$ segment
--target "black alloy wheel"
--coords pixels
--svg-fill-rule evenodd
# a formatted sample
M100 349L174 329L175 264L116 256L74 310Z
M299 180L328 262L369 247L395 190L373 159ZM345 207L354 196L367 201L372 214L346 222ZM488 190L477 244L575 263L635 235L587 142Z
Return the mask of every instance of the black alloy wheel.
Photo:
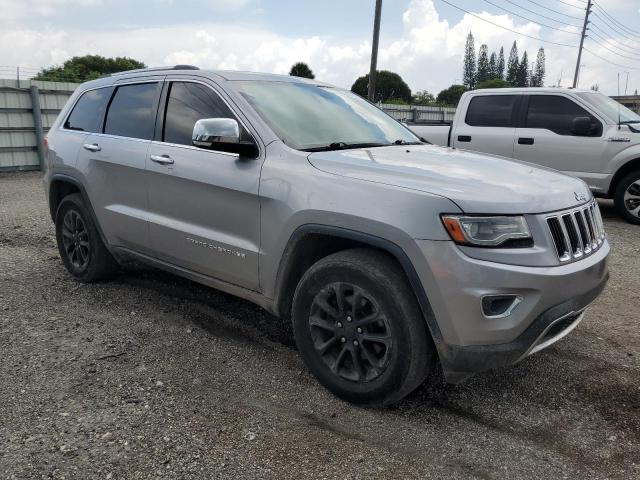
M358 382L367 382L378 378L385 370L388 365L392 343L392 330L384 314L371 294L359 287L349 283L336 283L330 284L316 295L313 301L309 317L309 327L315 348L325 364L337 375L349 381Z

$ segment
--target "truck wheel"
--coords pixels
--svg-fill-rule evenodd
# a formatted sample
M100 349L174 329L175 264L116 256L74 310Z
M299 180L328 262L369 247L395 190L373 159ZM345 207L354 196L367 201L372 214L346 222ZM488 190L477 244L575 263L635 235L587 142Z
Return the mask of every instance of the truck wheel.
M82 199L79 194L73 194L64 198L57 209L55 225L56 229L56 239L60 255L66 268L73 277L79 281L89 283L107 278L117 271L118 265L104 245Z
M614 202L616 208L621 216L630 223L640 224L640 171L635 171L624 177L618 184L615 191Z
M399 265L386 254L369 249L354 249L336 253L319 260L304 274L295 291L292 309L292 319L296 344L308 368L321 384L338 396L353 403L386 405L399 401L422 383L433 366L435 358L435 348L418 304Z

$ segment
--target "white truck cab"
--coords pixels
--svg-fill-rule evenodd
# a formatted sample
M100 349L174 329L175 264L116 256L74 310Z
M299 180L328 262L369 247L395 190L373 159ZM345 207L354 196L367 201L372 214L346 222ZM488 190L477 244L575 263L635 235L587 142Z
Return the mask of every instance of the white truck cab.
M584 180L596 196L613 198L620 214L630 222L640 224L640 116L603 94L589 90L554 88L510 88L469 91L463 95L451 127L415 125L409 126L415 133L431 143L503 156L556 169Z

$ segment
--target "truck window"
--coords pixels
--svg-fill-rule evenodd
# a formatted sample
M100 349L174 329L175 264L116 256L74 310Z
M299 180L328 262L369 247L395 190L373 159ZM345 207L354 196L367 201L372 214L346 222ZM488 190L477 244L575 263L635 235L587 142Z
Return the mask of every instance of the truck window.
M109 98L111 92L111 88L100 88L102 89L91 90L83 93L71 112L64 125L65 129L95 133L99 131L98 121L99 117Z
M513 119L514 108L518 97L515 95L480 95L472 98L468 108L465 123L471 126L484 127L515 127L515 123Z
M557 95L531 95L528 108L526 122L526 128L547 129L559 135L572 135L573 124L573 120L578 117L590 117L593 125L593 131L590 136L600 136L602 132L602 124L592 115L583 108L571 100L565 97Z
M197 120L209 118L236 118L229 108L213 89L200 84L187 82L173 82L170 87L167 104L162 138L164 142L185 145L192 145L192 131ZM245 136L243 131L240 136Z
M132 138L145 139L151 139L153 135L159 83L142 83L122 86L118 87L108 108L105 123L104 133Z

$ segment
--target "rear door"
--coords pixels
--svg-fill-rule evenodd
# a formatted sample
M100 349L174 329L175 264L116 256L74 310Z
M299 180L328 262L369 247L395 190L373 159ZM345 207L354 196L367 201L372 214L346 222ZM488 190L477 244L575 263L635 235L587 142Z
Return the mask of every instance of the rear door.
M92 134L99 132L101 119L112 92L111 86L88 90L81 94L73 106L70 113L65 120L59 130L49 133L49 148L55 152L54 162L59 162L56 166L60 168L63 164L74 167L77 165L78 157L83 157L86 153L82 146L89 144Z
M146 252L149 248L148 223L148 205L146 188L145 165L148 151L154 132L158 101L162 83L158 80L144 79L115 85L100 128L100 133L92 134L83 146L83 152L79 159L79 167L86 177L87 189L98 220L107 240L111 245L128 248L137 251Z
M522 96L510 94L471 95L466 111L465 118L458 121L455 129L452 133L451 144L457 148L482 152L508 157L513 157L514 151L514 139L518 107ZM464 113L465 107L461 106L460 111Z
M155 256L175 265L249 289L258 290L258 262L260 238L260 206L258 193L262 155L257 159L243 158L233 153L203 149L192 145L192 134L195 121L206 118L232 118L238 120L246 140L252 137L239 115L233 112L222 91L203 81L168 77L163 92L155 142L151 144L147 165L149 176L150 239Z
M525 102L525 114L522 128L516 129L515 158L525 161L546 166L580 176L580 172L601 172L605 152L609 144L603 140L603 123L571 98L561 95L531 94ZM590 117L592 124L591 134L578 136L572 134L573 120L578 117Z

